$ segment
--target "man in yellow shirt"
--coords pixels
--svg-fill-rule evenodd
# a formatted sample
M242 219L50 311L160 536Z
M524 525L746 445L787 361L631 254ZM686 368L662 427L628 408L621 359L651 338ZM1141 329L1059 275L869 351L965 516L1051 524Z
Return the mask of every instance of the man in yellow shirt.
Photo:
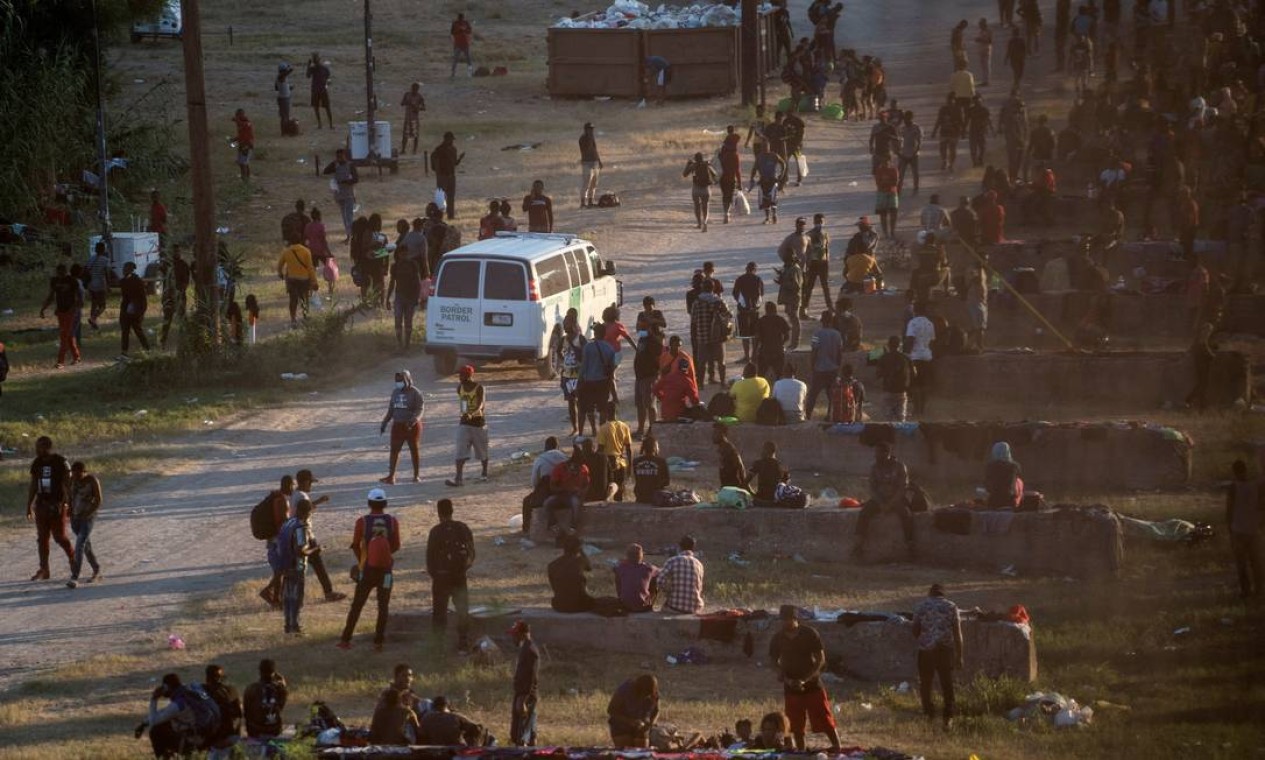
M864 282L866 277L872 274L878 276L882 274L874 255L868 252L858 252L846 256L844 263L845 273L844 292L861 294L865 292Z
M617 487L614 500L621 503L624 499L625 484L632 457L632 440L629 426L617 418L617 404L608 401L607 407L606 420L599 428L597 434L597 441L599 452L607 457L609 483Z
M770 396L771 389L766 379L758 375L757 366L753 363L748 363L744 368L742 378L732 385L730 392L735 402L735 416L743 423L752 423L756 421L758 409L762 401Z
M297 311L301 304L304 319L308 316L309 302L309 294L319 288L319 282L310 250L299 242L291 239L281 255L277 265L278 276L285 280L289 301L289 310L292 326L297 328Z

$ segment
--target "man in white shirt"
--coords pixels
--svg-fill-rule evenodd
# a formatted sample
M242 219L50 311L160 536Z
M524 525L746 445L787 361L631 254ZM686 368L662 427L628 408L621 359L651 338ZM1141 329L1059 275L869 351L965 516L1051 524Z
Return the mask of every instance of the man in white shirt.
M550 494L550 476L557 465L567 460L569 456L558 448L558 439L550 435L544 442L545 449L536 459L532 467L530 484L532 491L523 499L522 524L522 533L527 534L530 530L533 512L535 508L543 506L544 501Z
M915 373L914 382L910 393L914 415L920 415L925 411L926 397L929 392L932 380L932 364L933 356L931 346L936 337L935 326L928 317L926 304L917 301L914 305L914 318L910 320L906 328L904 344L904 351L913 363Z
M928 205L923 208L920 215L920 225L923 230L935 234L938 240L948 239L948 233L952 226L948 212L940 204L940 194L932 194ZM942 237L942 229L945 233Z
M783 366L781 378L774 383L771 393L772 398L776 399L783 410L785 420L788 425L805 421L805 406L808 389L806 384L795 377L795 368L792 362L788 361Z

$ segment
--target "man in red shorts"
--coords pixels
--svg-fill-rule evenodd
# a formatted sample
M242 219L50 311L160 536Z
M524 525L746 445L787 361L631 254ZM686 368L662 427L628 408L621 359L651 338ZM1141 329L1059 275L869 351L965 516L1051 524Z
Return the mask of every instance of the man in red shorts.
M422 393L414 386L411 375L407 370L400 370L395 375L394 387L386 414L381 422L380 433L385 433L389 422L391 426L389 473L381 482L393 486L399 455L403 446L407 442L411 457L413 476L413 482L420 482L419 463L419 448L421 435L424 400Z
M820 674L826 662L825 652L820 636L815 629L800 624L797 617L797 607L783 604L779 614L783 627L770 641L770 660L778 668L779 678L784 687L784 703L796 749L804 751L806 727L810 727L813 733L825 733L830 740L832 750L839 751L840 741L828 695L820 681Z

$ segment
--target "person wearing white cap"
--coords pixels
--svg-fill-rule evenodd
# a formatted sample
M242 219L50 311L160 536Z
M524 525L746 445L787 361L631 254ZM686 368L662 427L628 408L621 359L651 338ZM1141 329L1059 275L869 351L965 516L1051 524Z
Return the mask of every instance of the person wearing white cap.
M377 614L374 641L375 650L382 650L393 582L393 556L401 546L399 524L395 517L386 513L387 499L384 489L374 488L367 495L369 514L357 518L351 548L358 562L351 571L357 583L348 617L337 647L345 650L351 648L351 638L371 590L377 590Z

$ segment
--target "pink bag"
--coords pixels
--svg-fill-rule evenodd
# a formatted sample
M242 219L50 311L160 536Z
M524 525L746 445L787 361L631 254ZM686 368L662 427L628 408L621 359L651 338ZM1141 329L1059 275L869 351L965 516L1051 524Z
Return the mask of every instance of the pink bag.
M434 283L433 278L428 277L421 280L420 301L421 305L425 305L432 292Z
M332 256L326 259L322 268L325 281L332 284L338 280L339 276L339 268L335 259Z

